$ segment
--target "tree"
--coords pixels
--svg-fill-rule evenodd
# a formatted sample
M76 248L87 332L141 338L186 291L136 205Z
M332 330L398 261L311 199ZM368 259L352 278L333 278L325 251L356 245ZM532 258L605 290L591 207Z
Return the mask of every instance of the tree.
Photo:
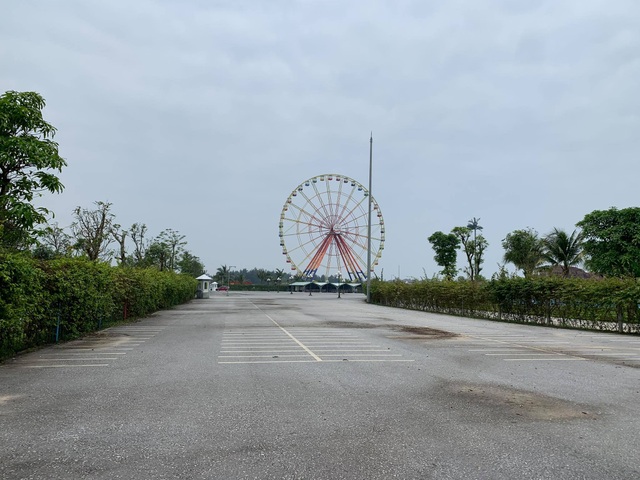
M478 235L474 240L473 246L474 248L474 267L475 269L473 277L474 280L477 280L481 278L480 272L482 271L482 265L484 262L484 252L488 246L488 242L482 235Z
M554 228L554 230L544 238L544 259L548 261L551 265L561 265L563 277L569 277L570 267L581 263L583 256L583 240L582 233L575 230L569 236L566 231Z
M590 271L604 276L625 277L640 277L640 208L632 207L619 210L613 207L608 210L600 211L596 210L588 214L576 225L582 229L585 264Z
M48 226L41 231L38 236L38 246L36 251L39 252L36 256L43 258L54 258L69 255L72 250L72 237L63 230L56 222L52 225ZM45 255L44 252L50 252Z
M476 230L481 228L477 225L475 229L464 227L454 227L451 233L457 236L460 241L461 248L465 254L468 265L465 270L470 280L474 281L479 277L484 261L484 252L488 246L488 243L482 235L476 235Z
M430 242L435 253L434 259L439 266L444 267L440 273L449 280L454 278L458 270L456 265L457 263L457 251L460 247L460 238L453 233L448 234L438 231L429 236L428 241Z
M145 265L144 264L148 242L144 239L147 232L147 225L139 223L133 223L129 230L129 233L131 240L134 244L134 251L132 255L133 264L139 266Z
M203 264L199 258L188 251L184 251L178 263L178 267L181 273L190 275L196 277L202 275L205 270L205 268Z
M71 230L75 239L75 248L84 253L91 261L104 260L108 260L110 255L108 248L113 239L111 232L115 216L110 211L111 203L96 201L96 210L90 210L77 207L74 211L75 220L71 226Z
M184 239L186 235L180 235L177 231L170 229L165 229L158 237L158 242L167 246L168 252L168 268L175 271L176 264L176 260L184 250L184 246L188 243Z
M50 213L45 207L35 207L31 202L45 191L52 193L60 193L65 188L53 171L60 172L66 165L65 161L58 153L58 144L53 141L56 129L42 118L42 110L46 103L38 93L8 91L0 97L0 245L18 248L22 248L32 241L31 236L34 226L45 222Z
M161 271L166 271L169 267L169 260L170 254L167 244L155 239L146 247L144 265L154 267Z
M223 284L227 282L229 278L230 272L230 268L226 265L221 265L217 270L216 274L215 275L215 279L219 282L217 283Z
M458 237L462 249L465 254L468 266L465 270L469 276L471 280L473 280L475 271L474 264L473 260L474 250L473 240L471 236L472 230L466 227L454 227L451 233Z
M538 233L530 228L523 230L516 230L508 234L502 241L502 245L505 251L504 256L504 262L513 263L516 269L522 269L525 278L530 277L533 272L543 262L543 241L538 237Z
M268 277L269 279L269 272L264 269L258 269L256 273L257 276L261 283L265 283L267 279Z
M128 230L123 230L119 224L113 224L110 230L111 234L119 246L119 251L117 257L118 261L121 266L125 265L127 258L125 243L126 238L128 234Z

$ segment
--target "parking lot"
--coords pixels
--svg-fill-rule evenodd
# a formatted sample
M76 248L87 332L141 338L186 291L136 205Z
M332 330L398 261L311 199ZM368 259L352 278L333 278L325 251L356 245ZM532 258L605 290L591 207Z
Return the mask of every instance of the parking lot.
M0 365L0 477L5 478L348 478L532 478L640 478L640 457L634 445L640 433L637 405L640 398L640 341L639 337L508 324L399 310L366 304L362 295L303 294L230 292L161 312L133 324L117 326L79 340L21 355Z

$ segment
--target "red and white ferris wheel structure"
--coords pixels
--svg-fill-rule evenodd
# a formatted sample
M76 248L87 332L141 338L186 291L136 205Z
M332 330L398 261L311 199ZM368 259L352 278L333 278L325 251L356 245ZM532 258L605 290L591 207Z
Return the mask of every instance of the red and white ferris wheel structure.
M279 229L280 245L294 276L298 275L307 279L317 278L327 280L332 276L352 282L361 282L367 280L369 193L365 187L354 179L338 174L326 174L313 177L303 182L294 189L285 201L280 217ZM378 203L371 196L371 273L378 263L384 248L385 230L383 217Z

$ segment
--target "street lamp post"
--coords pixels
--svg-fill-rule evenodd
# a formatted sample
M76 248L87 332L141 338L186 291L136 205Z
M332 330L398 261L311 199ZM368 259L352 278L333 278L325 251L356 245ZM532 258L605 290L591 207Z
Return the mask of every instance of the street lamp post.
M369 175L368 204L368 217L367 240L367 272L366 283L367 287L366 300L367 304L371 302L370 288L371 280L371 232L372 210L372 149L373 141L371 132L370 141Z
M281 279L282 278L278 277L276 279L277 287L277 291L279 294L279 290Z
M271 278L269 277L268 279L267 277L268 291L272 291L270 289L271 282Z
M341 298L341 292L342 276L341 272L339 270L338 275L338 298Z
M230 285L230 274L231 268L235 268L237 266L234 266L230 265L227 270L227 291L226 295L228 296L229 295Z

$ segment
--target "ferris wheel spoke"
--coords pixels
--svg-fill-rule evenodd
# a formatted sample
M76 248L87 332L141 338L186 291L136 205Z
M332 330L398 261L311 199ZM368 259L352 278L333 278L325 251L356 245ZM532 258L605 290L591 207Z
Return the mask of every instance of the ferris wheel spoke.
M354 276L358 278L363 274L362 269L359 265L356 259L357 256L341 236L336 236L336 242L342 258L347 268L347 273L349 276L349 278L353 278Z
M353 198L353 195L356 190L355 186L352 186L351 190L348 195L345 202L343 203L342 208L339 214L340 218L346 216L346 213L349 213L347 209L352 202Z
M331 236L327 235L323 240L316 250L315 254L304 271L304 274L313 276L317 271L324 257L331 242Z
M316 220L320 223L314 225L320 226L321 224L321 220L317 217L314 215L308 212L303 208L295 204L291 206L294 208L298 211L298 218L285 218L290 221L297 222L299 221L300 216L304 215L308 217L310 223L311 222L315 220Z
M289 230L297 227L299 230L300 226L306 226L308 227L321 229L323 228L321 224L302 221L300 220L290 220L288 221L292 224L286 227L287 231ZM285 228L284 225L283 228Z
M300 192L307 202L305 206L308 205L313 208L314 212L313 214L312 214L308 212L303 208L299 207L300 211L304 213L312 218L316 219L320 222L322 222L323 215L320 211L318 207L313 204L312 199L308 196L306 194L303 190L302 192Z
M319 244L323 241L324 233L323 235L319 235L311 238L305 241L300 241L298 245L290 249L286 249L288 253L292 253L296 252L300 250L304 251L306 254L306 247L310 247L311 251L313 252L317 246ZM292 237L299 238L299 234L289 234L288 237Z
M317 183L312 183L314 191L315 191L316 195L315 197L318 202L324 213L324 218L328 218L330 216L330 212L327 211L327 208L323 200L322 194L320 192L317 187Z

